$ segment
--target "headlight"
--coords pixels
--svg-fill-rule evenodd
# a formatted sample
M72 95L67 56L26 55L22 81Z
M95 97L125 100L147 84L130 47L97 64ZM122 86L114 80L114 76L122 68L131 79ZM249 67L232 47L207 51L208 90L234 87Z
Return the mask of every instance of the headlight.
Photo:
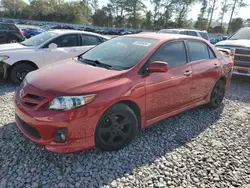
M5 55L3 56L1 56L0 54L0 61L4 61L8 59L10 57Z
M63 96L57 97L53 100L51 102L48 108L48 109L55 110L64 110L62 111L70 110L83 106L91 102L95 99L96 95L94 94L90 95L82 96Z

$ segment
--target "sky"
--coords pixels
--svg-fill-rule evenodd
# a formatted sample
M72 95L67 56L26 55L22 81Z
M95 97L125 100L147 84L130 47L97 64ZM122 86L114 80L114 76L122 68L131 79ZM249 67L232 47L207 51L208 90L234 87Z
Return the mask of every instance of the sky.
M191 10L188 14L188 19L198 20L197 19L197 17L200 11L201 5L199 4L197 4L192 7L192 12ZM250 18L249 10L249 6L248 8L241 8L240 10L236 10L234 17L242 17L244 19ZM101 7L107 4L109 0L99 0L99 3L100 7ZM152 9L151 8L150 0L143 0L143 1L148 8L148 9ZM217 10L213 17L213 20L217 20L215 19L218 18L219 14L219 10ZM229 20L230 14L228 13L229 14L225 16L225 20L223 21L228 22ZM75 0L65 0L68 1L77 1ZM23 0L27 2L30 0ZM220 5L219 2L218 5ZM245 0L248 1L250 0Z

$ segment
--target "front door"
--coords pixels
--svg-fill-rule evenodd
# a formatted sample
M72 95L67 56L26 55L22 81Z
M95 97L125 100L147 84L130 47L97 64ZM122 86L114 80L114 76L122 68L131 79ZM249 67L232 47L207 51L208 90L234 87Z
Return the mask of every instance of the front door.
M154 73L149 75L145 77L146 95L146 113L147 121L167 113L181 108L189 104L191 100L190 95L190 89L192 81L192 69L191 65L187 64L186 48L183 41L176 41L174 42L168 42L164 44L160 47L158 49L149 60L147 63L147 66L154 61L160 61L167 62L169 66L168 72L164 73Z
M73 58L81 54L79 35L77 34L69 34L61 36L60 36L53 40L43 47L44 55L44 59L45 65L48 65L65 59L72 58ZM52 50L51 50L48 48L50 43L54 43L57 44L57 48Z

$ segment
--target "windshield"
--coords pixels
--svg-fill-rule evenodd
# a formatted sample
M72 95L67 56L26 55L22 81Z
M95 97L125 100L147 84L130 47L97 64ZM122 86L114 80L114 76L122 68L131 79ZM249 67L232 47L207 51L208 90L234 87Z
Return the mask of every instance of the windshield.
M158 40L144 38L124 37L118 37L101 44L87 52L81 56L81 59L94 61L97 62L110 66L114 69L119 70L123 70L128 69L132 67L138 63L138 61L142 59L144 55L146 55L153 47L158 41ZM81 62L85 62L87 61L83 61Z
M203 39L208 40L209 40L208 34L205 32L199 32L199 33Z
M45 32L28 39L21 43L22 44L26 46L37 46L45 42L46 41L47 41L57 35L56 33L50 32Z
M250 40L250 28L243 28L239 30L228 39L231 40L243 40L241 39L245 40L243 39L248 40Z
M173 34L177 34L180 32L178 30L174 30L164 29L157 32L160 33L166 33Z

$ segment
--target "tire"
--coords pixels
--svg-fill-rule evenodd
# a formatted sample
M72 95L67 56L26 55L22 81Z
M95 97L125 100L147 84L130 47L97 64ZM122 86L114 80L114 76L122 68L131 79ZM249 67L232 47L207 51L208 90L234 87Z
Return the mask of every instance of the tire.
M218 108L221 104L224 98L226 89L226 85L224 81L223 80L219 80L215 85L213 89L210 97L210 101L208 105L208 107L213 108Z
M107 151L116 151L121 149L128 145L135 137L138 129L138 120L133 110L126 105L121 103L118 103L109 108L103 115L100 119L95 132L95 141L96 147L102 150Z
M10 75L11 82L12 81L17 84L20 84L28 73L35 70L35 68L33 66L26 63L19 63L21 64L17 63L19 64L15 65L14 66L11 70Z
M8 39L7 38L7 43L18 43L18 39L13 37L12 37Z

